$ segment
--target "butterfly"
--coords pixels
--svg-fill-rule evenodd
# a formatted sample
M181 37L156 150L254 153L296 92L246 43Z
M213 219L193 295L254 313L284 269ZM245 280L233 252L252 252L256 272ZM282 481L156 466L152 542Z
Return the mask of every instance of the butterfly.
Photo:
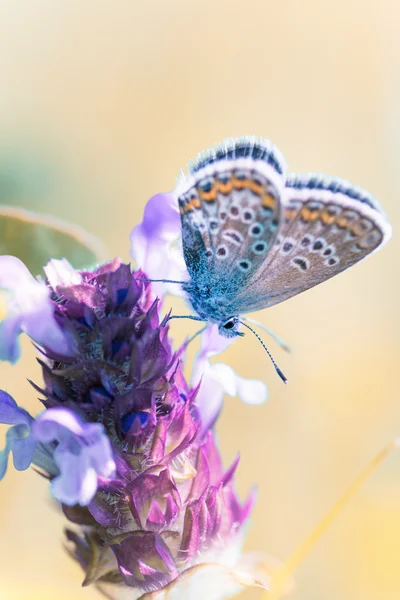
M191 318L217 324L219 333L227 338L242 335L240 325L248 327L242 315L267 308L290 298L342 272L382 246L391 237L391 227L378 202L367 192L341 179L313 173L303 175L293 174L285 175L286 163L279 150L268 140L250 137L228 140L202 153L189 166L189 173L180 180L174 192L179 208L181 220L183 252L190 280L182 284L196 315Z

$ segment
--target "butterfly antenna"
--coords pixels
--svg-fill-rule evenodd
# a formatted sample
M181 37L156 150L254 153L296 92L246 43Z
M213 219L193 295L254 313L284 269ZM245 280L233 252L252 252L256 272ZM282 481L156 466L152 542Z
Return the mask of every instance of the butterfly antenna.
M281 379L285 384L287 383L287 379L279 367L265 344L261 338L253 328L243 321L239 322L252 332L261 344L264 349L267 353L277 373Z
M204 322L205 320L199 317L198 317L191 315L169 315L166 322L168 322L173 319L188 319L196 321Z
M289 345L284 342L280 337L268 328L263 324L255 320L246 317L242 317L243 319L244 320L248 322L258 326L259 327L271 336L279 345L282 349L289 353L293 352L292 351Z

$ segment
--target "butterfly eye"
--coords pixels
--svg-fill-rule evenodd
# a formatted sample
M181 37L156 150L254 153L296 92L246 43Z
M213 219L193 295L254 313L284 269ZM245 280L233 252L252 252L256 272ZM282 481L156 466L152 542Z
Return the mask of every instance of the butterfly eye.
M231 338L245 335L239 331L240 324L238 316L234 316L228 319L224 322L221 322L218 328L220 334L224 337Z
M236 323L234 318L231 319L230 318L227 322L223 324L223 328L227 330L233 329L234 328Z

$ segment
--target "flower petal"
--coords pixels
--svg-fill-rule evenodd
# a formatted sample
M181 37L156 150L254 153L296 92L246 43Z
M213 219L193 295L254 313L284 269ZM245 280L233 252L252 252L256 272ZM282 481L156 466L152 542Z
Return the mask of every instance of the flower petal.
M196 387L203 378L204 382L204 375L207 371L209 366L209 359L214 356L225 351L230 346L233 341L233 338L228 339L219 334L217 325L213 324L207 327L201 335L201 343L200 350L197 355L194 363L191 381L192 385Z
M0 390L0 423L8 424L12 424L6 435L6 446L0 453L0 481L4 476L7 469L9 453L13 452L13 460L15 468L20 471L25 470L29 467L32 461L36 445L36 441L31 433L31 425L34 419L24 409L19 407L10 395Z
M203 361L203 375L198 393L196 399L196 405L199 411L202 425L202 433L212 427L222 408L224 395L228 393L231 397L238 396L243 403L256 405L264 403L267 399L268 395L268 391L267 387L263 382L253 379L248 379L238 376L232 368L222 363L215 363L210 365L207 361ZM195 370L197 377L201 375L198 364Z
M225 364L221 363L213 363L209 368L207 372L207 376L211 378L214 382L221 385L225 393L233 397L237 394L237 383L238 377L233 369L229 366Z
M213 324L208 326L201 336L201 354L205 355L209 358L216 355L221 353L227 349L233 342L235 338L227 338L221 335L218 330L218 326L215 324Z
M236 374L232 368L222 363L216 363L211 365L210 372L214 381L218 382L223 386L224 392L233 397L237 395L243 403L256 405L264 403L267 399L268 396L267 387L263 382L259 380L243 378Z
M14 363L18 360L21 351L19 341L19 336L22 331L21 322L22 324L22 316L18 315L12 316L10 315L1 322L0 323L0 360L6 360L9 362Z
M83 506L89 504L96 492L99 477L108 478L115 474L115 465L110 442L105 433L102 425L95 423L86 423L80 420L77 415L66 409L60 408L53 408L45 411L37 419L34 425L34 434L39 441L46 443L54 441L59 442L54 452L54 460L59 469L60 473L52 482L52 490L55 497L60 501L68 505L79 504Z
M161 239L172 241L179 235L181 228L181 221L177 202L173 195L169 193L159 193L152 197L147 203L145 209L142 223L135 227L134 231L138 229L150 240L155 237Z
M58 499L69 506L77 504L84 506L88 505L94 496L97 490L97 473L90 465L87 455L79 456L75 456L70 452L57 449L54 454L55 460L60 470L61 475L55 478L52 484L52 494Z
M201 425L201 430L202 434L211 428L215 422L223 406L224 392L224 387L216 382L210 377L206 373L203 378L196 399L195 403L200 415Z
M55 291L58 286L66 286L80 284L82 281L82 277L80 273L74 269L67 259L63 258L64 259L51 259L44 268L44 270L50 285Z
M51 349L57 350L58 354L70 354L67 339L54 318L54 306L49 297L49 289L42 283L35 280L24 264L14 256L0 256L0 287L10 292L10 299L8 305L8 314L0 325L1 342L0 347L0 360L16 361L20 354L20 348L18 342L19 333L24 332L38 344Z
M177 202L172 194L161 193L152 197L148 202L145 208L143 221L131 231L131 256L149 279L168 279L182 281L189 280L181 248L181 225ZM183 295L181 290L177 284L154 284L152 288L154 293L162 297L167 291L176 295Z
M237 375L236 376L237 395L245 404L256 405L264 403L268 398L268 388L262 381L254 379L250 379L242 378Z
M13 462L16 469L20 471L26 470L32 462L33 457L36 445L36 441L30 432L26 425L17 425L10 428L7 434L7 443L10 442L10 448L13 453Z
M33 419L26 410L18 406L14 399L6 392L0 390L0 423L5 424L25 424L29 425L32 423Z

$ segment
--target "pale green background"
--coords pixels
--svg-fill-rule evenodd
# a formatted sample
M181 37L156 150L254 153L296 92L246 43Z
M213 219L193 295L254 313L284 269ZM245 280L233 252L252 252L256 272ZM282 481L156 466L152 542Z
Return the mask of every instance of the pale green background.
M228 136L250 133L269 137L282 149L293 171L319 170L343 176L365 187L381 199L395 227L394 239L382 252L314 290L260 314L260 318L290 343L296 352L289 357L270 344L290 382L285 388L254 339L239 340L224 357L241 375L263 378L270 387L270 400L262 407L248 407L229 397L217 430L226 465L241 451L236 483L242 497L256 481L260 493L247 540L248 549L260 549L284 560L372 457L400 431L399 364L399 244L397 234L400 212L400 118L400 4L394 0L249 0L242 2L216 0L20 1L0 1L0 143L3 160L12 162L16 179L24 179L5 199L76 222L104 239L111 252L128 259L130 228L140 220L145 202L152 194L172 188L181 167L200 150ZM398 600L400 593L400 456L395 453L362 489L297 571L293 600ZM63 520L51 506L45 482L32 471L22 474L11 471L0 486L0 597L5 600L96 599L95 590L80 588L82 574L61 547ZM34 413L40 407L25 377L39 381L40 373L28 343L22 361L15 367L1 366L1 386ZM187 325L174 324L176 339L181 339ZM258 598L260 593L250 592L243 598Z

